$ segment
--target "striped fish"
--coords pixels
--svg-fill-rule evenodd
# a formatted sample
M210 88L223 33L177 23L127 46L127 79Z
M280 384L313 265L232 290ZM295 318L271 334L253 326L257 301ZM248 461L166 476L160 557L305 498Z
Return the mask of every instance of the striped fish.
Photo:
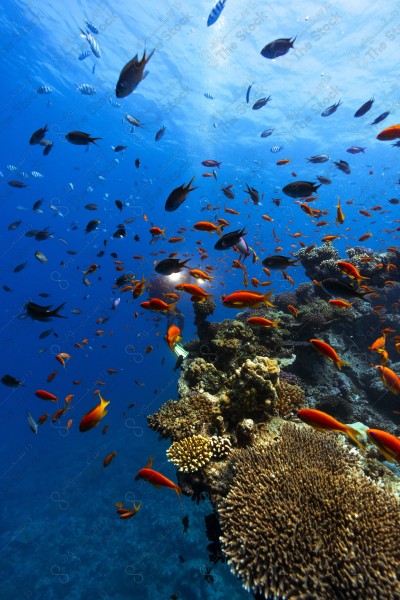
M227 0L219 0L210 13L207 22L207 26L210 26L214 24L218 19L225 5L226 1Z
M91 52L90 50L86 50L81 53L78 58L81 62L90 56L91 56Z
M53 89L51 87L44 85L42 86L41 86L35 91L39 94L48 94L52 93Z
M96 94L96 88L90 84L86 83L84 83L80 85L75 84L78 91L83 94L86 95L91 95Z
M276 145L272 147L271 147L270 151L273 153L276 153L283 149L283 146L280 146Z
M85 17L84 20L87 27L91 32L95 34L99 34L99 31L97 27Z
M80 28L81 33L81 37L87 40L92 52L96 57L100 59L101 58L101 54L99 46L97 42L93 36L88 32L86 32L81 29Z

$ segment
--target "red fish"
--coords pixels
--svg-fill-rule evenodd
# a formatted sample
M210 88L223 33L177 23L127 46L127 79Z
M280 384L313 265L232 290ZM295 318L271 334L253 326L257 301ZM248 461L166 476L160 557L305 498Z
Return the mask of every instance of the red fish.
M375 429L368 429L366 433L370 441L374 443L386 459L391 462L395 461L400 465L400 439L393 435L384 431Z
M53 394L44 390L37 390L35 393L35 395L39 398L43 400L49 401L53 401L57 402L58 398Z
M166 487L172 489L177 493L180 499L181 493L181 488L176 484L170 480L160 473L150 468L144 468L139 471L135 477L135 481L142 479L153 485L153 486L157 488Z
M336 364L337 368L341 371L341 367L349 364L341 359L336 352L333 347L326 343L321 340L315 339L311 339L310 342L315 349L322 354L327 358Z
M102 398L102 397L99 391L98 392L100 403L82 417L79 429L81 432L85 432L97 426L102 419L106 416L107 412L106 407L110 402Z
M297 416L299 418L304 422L318 430L328 430L342 432L361 448L364 448L360 438L362 438L362 434L353 428L338 421L328 414L318 410L305 408L298 411Z

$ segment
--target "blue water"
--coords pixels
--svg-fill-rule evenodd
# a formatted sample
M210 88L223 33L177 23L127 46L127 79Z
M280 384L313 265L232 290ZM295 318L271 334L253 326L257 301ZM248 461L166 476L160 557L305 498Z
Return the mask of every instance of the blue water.
M207 501L199 506L184 497L182 510L175 493L134 481L135 473L154 455L154 467L174 480L176 471L165 455L168 445L147 428L145 417L170 398L177 398L176 358L165 344L166 319L140 309L138 300L112 289L117 273L111 251L138 278L154 278L154 262L177 250L196 267L215 266L215 278L209 289L218 303L213 320L232 318L235 312L220 306L219 295L242 288L242 273L230 267L235 254L214 252L215 235L190 230L196 221L227 218L231 230L247 226L249 243L262 259L281 245L283 255L317 242L327 233L342 234L335 244L342 256L365 232L374 232L366 247L382 250L399 240L393 222L400 213L388 200L398 195L400 149L375 139L380 130L399 121L397 63L400 28L400 5L384 0L379 5L363 0L350 7L343 1L318 6L315 2L266 3L229 0L217 23L208 29L205 23L213 5L208 2L68 2L3 2L1 8L1 201L1 282L13 291L1 290L0 343L3 372L22 380L25 385L16 389L0 386L0 470L0 566L3 599L114 598L242 598L249 597L224 564L213 567L214 585L205 582L204 571L208 556L203 516L212 511ZM318 174L331 178L333 184L321 187L317 207L329 211L329 226L318 228L280 188L293 179L315 181ZM124 63L145 50L157 49L148 65L149 75L129 97L117 100L114 89ZM61 398L74 393L70 411L54 424L47 421L34 436L27 425L26 409L35 417L55 410L55 404L38 399L33 392L45 388ZM102 435L102 427L80 434L79 419L98 402L92 395L101 380L103 397L110 400L107 435ZM21 318L27 301L57 306L65 301L61 314L68 318L44 323ZM79 36L86 17L96 25L102 57L78 61L78 55L90 46ZM198 188L176 212L166 213L163 206L171 190L195 177ZM270 40L298 35L293 51L272 62L259 54ZM29 146L30 134L47 124L54 147L48 156L42 156L42 146ZM87 149L69 144L64 136L77 129L103 139ZM114 508L117 501L144 503L140 512L130 520L121 522ZM191 302L187 296L178 303L185 317L184 342L195 336ZM202 178L204 159L222 161L217 178ZM265 194L260 206L246 203L245 183ZM39 243L25 233L48 226L53 238ZM347 219L340 229L333 223L338 194ZM166 238L150 245L150 225L166 227ZM279 272L272 273L274 293L292 288ZM368 115L354 120L353 113L372 96L376 101ZM125 239L112 239L118 223L132 217ZM307 164L306 157L326 153L332 160L322 165ZM249 277L265 278L260 265L247 260ZM83 96L75 87L88 82L98 90L94 96ZM330 118L321 118L321 111L342 99L343 104ZM101 265L85 287L82 273L93 263ZM271 94L271 102L259 111L250 109L254 101ZM331 162L343 159L351 165L351 175L343 174ZM235 201L226 200L219 188L234 183ZM127 112L141 120L144 128L132 128L123 117ZM290 270L296 285L307 280L301 267ZM384 111L392 112L384 123L370 128L369 123ZM54 357L61 351L72 354L64 370ZM101 219L97 231L85 234L85 225L92 219ZM167 242L183 226L185 240L175 245ZM210 258L201 263L196 243L200 239ZM352 145L366 146L365 154L351 155L345 150ZM15 189L6 184L14 178L28 184L27 189ZM106 470L101 462L114 449L118 455ZM383 207L367 219L358 212L378 205ZM188 513L190 530L184 536L181 520ZM157 144L153 137L164 124L167 132ZM32 205L43 197L42 213L32 212ZM49 260L43 265L33 255L39 249ZM119 294L122 302L113 313L110 305ZM224 205L240 211L239 216L224 213ZM253 83L250 104L245 104L246 89ZM40 85L53 88L50 94L37 94ZM268 139L260 138L262 130L276 128ZM38 335L52 326L54 332L43 340ZM45 380L55 368L59 373L49 385ZM112 151L119 143L129 147L121 154ZM93 213L83 207L90 202L99 205ZM21 218L20 227L10 231L8 225ZM113 203L117 198L125 204L121 213ZM13 268L26 261L28 266L16 274ZM277 159L291 159L286 166L276 166ZM278 154L270 151L273 145L284 146ZM43 177L23 176L37 170ZM100 317L110 318L104 324L95 324ZM281 197L279 208L270 200ZM83 348L73 347L87 337ZM299 239L288 236L301 231Z

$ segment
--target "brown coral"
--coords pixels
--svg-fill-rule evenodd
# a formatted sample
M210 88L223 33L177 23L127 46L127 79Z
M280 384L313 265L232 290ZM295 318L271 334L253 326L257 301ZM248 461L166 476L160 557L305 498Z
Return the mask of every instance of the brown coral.
M202 436L197 435L184 438L180 441L173 442L167 452L168 459L176 465L179 471L190 473L197 471L211 460L212 454L212 447L209 439Z
M277 389L278 395L275 405L276 414L283 417L287 415L293 411L297 410L304 405L305 397L305 392L302 387L296 384L292 384L283 379L281 379Z
M399 567L400 561L400 506L397 498L363 475L357 468L358 458L334 435L286 424L282 427L281 436L277 442L234 451L236 456L236 476L229 493L219 508L220 523L223 533L221 539L223 548L233 572L240 576L246 589L256 591L257 597L325 600L392 599L400 597Z

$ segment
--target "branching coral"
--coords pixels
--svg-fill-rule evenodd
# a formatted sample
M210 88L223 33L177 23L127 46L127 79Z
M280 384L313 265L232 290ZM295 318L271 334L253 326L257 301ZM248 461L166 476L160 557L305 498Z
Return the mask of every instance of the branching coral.
M223 459L227 457L230 453L232 449L232 446L229 438L225 437L217 436L213 436L210 441L211 445L212 453L212 458L216 460Z
M174 442L167 451L168 459L176 465L180 471L190 473L197 471L211 460L212 454L212 449L210 440L202 436L190 436L178 441Z
M279 386L277 389L278 396L275 405L276 414L283 417L293 411L298 409L304 405L305 397L305 392L299 385L290 383L282 379L281 378Z
M287 424L282 427L281 436L277 442L234 451L236 474L234 482L226 498L222 500L219 509L223 548L233 572L240 576L246 588L257 593L257 597L302 599L307 598L330 600L371 599L391 600L400 597L399 569L400 559L400 506L397 498L374 483L357 469L358 458L335 435Z

